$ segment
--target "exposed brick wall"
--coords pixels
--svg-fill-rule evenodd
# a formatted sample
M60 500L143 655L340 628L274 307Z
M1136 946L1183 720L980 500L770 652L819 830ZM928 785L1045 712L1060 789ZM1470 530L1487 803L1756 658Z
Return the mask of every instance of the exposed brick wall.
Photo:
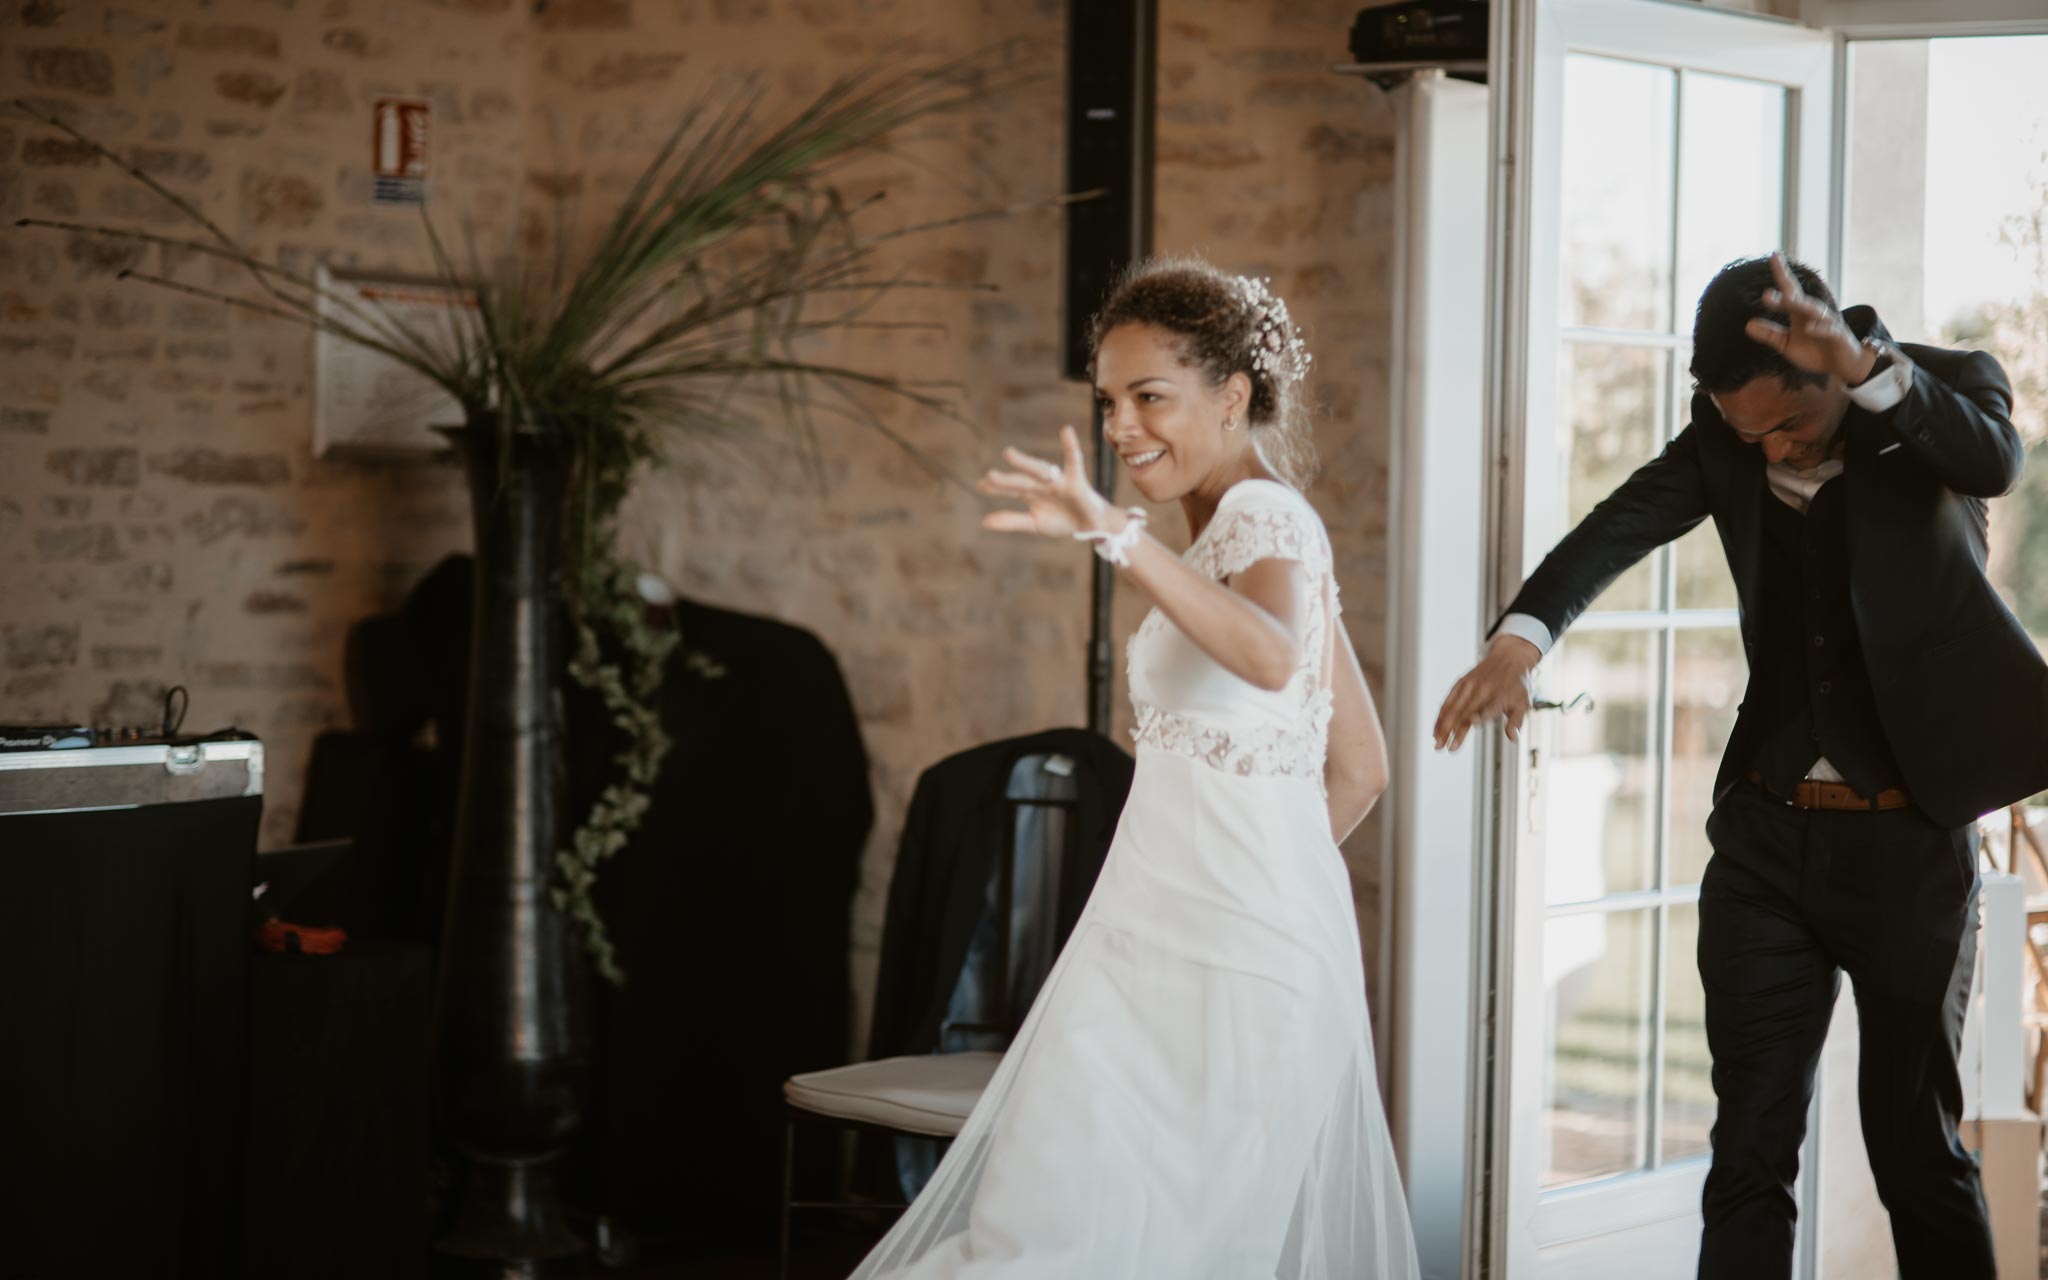
M189 686L191 729L238 724L261 734L270 757L264 841L289 840L311 738L347 718L341 685L341 638L352 620L392 605L433 560L466 542L467 507L454 471L433 467L384 468L311 458L311 342L302 330L113 277L124 266L163 271L165 252L8 227L0 238L0 548L0 719L155 723L168 685ZM322 258L343 265L419 268L418 213L369 206L369 105L375 95L396 92L433 97L440 215L471 218L484 242L509 234L522 163L521 74L531 37L523 11L506 1L460 5L105 4L36 0L0 4L0 101L23 96L101 139L263 254L303 271ZM14 115L0 123L0 222L26 215L123 224L166 235L199 236L166 202L56 132ZM234 270L179 256L178 278L207 288L239 288Z
M887 156L848 169L849 194L887 190L875 227L1053 195L1061 184L1061 3L1034 0L552 0L536 18L512 0L401 4L314 0L290 11L252 0L170 6L0 0L0 97L28 96L62 109L259 247L292 261L422 268L415 216L368 205L368 100L387 92L435 100L434 193L443 220L468 210L488 244L510 233L515 209L545 220L560 192L588 219L622 189L691 95L752 68L776 105L889 48L959 53L1012 37L1037 38L1043 77ZM346 719L339 679L343 628L355 617L392 605L430 563L466 541L466 505L451 471L316 461L309 456L311 355L305 335L111 279L135 255L121 247L6 231L0 240L0 718L144 719L168 683L191 686L194 724L250 726L272 750L266 840L287 837L311 736ZM693 597L800 623L824 637L845 667L873 764L878 817L855 921L861 1026L901 814L918 771L952 750L1082 717L1088 558L1080 548L983 533L979 500L939 482L881 437L825 420L822 491L777 428L736 451L682 438L630 507L624 542ZM1357 3L1163 0L1157 245L1272 277L1313 340L1325 477L1312 495L1332 526L1351 633L1376 680L1383 650L1385 423L1393 121L1368 87L1330 74ZM947 329L838 339L823 352L955 389L953 404L972 427L883 404L890 425L956 474L972 478L1007 442L1045 450L1061 421L1085 422L1087 393L1057 376L1059 221L1041 210L911 243L905 263L921 277L995 282L997 294L937 293L890 303L891 318L939 320ZM0 122L0 212L171 226L148 194L33 123ZM1350 849L1370 955L1374 922L1370 824ZM1118 651L1139 610L1127 591L1117 608ZM1160 511L1155 527L1181 538L1179 513Z

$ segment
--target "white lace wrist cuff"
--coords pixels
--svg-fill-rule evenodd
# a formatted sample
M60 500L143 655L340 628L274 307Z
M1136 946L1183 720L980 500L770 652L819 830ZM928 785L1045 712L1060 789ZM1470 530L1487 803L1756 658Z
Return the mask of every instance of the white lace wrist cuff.
M1128 518L1123 527L1114 533L1096 530L1077 531L1072 535L1075 540L1092 543L1095 553L1109 563L1121 567L1129 565L1129 553L1143 534L1147 517L1141 509L1129 508L1126 513Z

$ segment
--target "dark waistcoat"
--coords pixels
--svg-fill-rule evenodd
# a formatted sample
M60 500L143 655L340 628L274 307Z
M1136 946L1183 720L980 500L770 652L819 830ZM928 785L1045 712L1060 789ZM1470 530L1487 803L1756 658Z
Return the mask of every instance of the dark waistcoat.
M1758 647L1759 671L1750 696L1761 698L1760 719L1771 728L1763 735L1754 764L1772 790L1788 794L1822 755L1865 797L1900 783L1900 771L1880 722L1851 607L1845 487L1839 477L1822 486L1803 515L1768 490L1761 504L1762 532L1760 567L1762 642Z

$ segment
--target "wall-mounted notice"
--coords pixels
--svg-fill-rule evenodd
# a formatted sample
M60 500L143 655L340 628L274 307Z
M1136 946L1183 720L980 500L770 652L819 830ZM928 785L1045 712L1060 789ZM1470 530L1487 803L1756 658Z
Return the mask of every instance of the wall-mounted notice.
M372 152L373 204L419 205L426 202L430 103L423 99L380 97L373 102Z
M461 424L464 414L451 396L416 371L323 328L315 332L314 455L325 456L330 450L404 455L442 452L448 445L430 428ZM476 299L470 290L449 288L445 282L361 277L333 271L323 265L318 272L321 317L364 330L363 313L387 317L451 350L459 329L475 324Z

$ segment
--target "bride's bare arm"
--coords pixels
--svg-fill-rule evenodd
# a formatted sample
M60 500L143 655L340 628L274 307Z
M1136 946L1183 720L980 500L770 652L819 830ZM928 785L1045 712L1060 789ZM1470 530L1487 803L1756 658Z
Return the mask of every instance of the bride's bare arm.
M1366 817L1390 781L1387 747L1376 707L1351 640L1340 623L1336 631L1337 647L1332 675L1334 705L1325 768L1327 799L1333 840L1341 843Z
M1125 551L1124 573L1196 646L1225 669L1268 692L1283 689L1298 669L1307 593L1307 576L1298 562L1274 559L1255 562L1220 585L1194 570L1157 540L1141 533ZM982 523L990 529L1061 537L1080 532L1108 535L1123 533L1130 518L1089 487L1076 432L1062 428L1062 467L1010 449L1005 455L1017 471L991 471L981 482L982 491L1023 500L1027 510L991 512Z
M1220 665L1259 688L1270 691L1282 690L1299 670L1307 591L1306 574L1299 562L1275 559L1259 560L1220 584L1198 573L1157 540L1145 535L1131 551L1123 572L1189 640Z

